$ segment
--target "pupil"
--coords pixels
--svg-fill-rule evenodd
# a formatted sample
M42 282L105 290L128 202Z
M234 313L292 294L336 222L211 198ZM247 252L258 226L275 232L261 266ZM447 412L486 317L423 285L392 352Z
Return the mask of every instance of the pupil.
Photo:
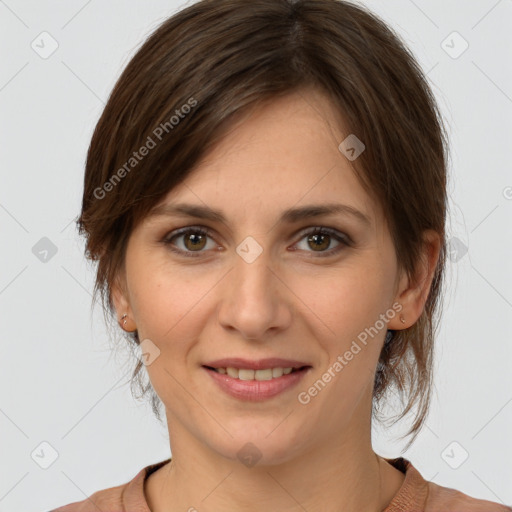
M325 239L328 238L328 235L314 234L316 235L312 235L309 239L311 241L313 240L315 243L315 247L320 248L326 248L321 245L325 246ZM322 245L322 242L318 243L317 243L321 237L322 240L323 238L324 243Z
M196 247L204 240L200 240L204 237L201 235L193 234L189 236L190 237L186 240L192 244L192 247Z

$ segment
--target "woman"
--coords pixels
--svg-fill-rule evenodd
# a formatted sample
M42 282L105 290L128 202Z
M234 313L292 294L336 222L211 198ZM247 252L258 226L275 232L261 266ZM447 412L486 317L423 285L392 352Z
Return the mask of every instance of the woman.
M172 457L142 469L130 483L99 491L86 500L59 508L54 512L107 511L250 511L279 510L396 512L401 511L507 511L511 508L427 482L408 459L385 459L372 451L371 420L377 418L385 398L397 393L408 400L401 417L416 408L410 445L423 425L429 409L434 337L440 314L445 257L447 138L435 100L417 63L395 34L379 19L357 5L333 0L204 0L191 5L164 22L141 47L119 79L99 121L88 152L82 212L78 224L87 241L87 256L98 263L96 289L141 355L134 372L134 383L145 366L152 385L147 386L157 418L164 403Z

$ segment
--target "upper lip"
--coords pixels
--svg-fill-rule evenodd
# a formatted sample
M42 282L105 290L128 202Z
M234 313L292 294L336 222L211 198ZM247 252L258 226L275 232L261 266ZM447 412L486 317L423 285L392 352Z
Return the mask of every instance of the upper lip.
M268 358L257 360L250 360L242 358L224 358L205 363L202 365L215 368L226 368L230 367L234 368L251 369L256 370L281 367L284 368L300 368L304 366L310 366L303 362L288 359L276 358Z

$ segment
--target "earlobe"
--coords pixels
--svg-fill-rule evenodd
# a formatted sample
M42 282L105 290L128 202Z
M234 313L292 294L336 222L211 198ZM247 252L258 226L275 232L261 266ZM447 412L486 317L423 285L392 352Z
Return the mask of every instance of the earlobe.
M131 308L127 297L126 288L117 278L113 284L111 290L112 301L115 308L119 324L122 329L128 332L133 332L136 328Z
M423 247L416 271L415 275L411 280L404 274L400 283L399 293L395 299L403 306L400 317L404 317L407 321L403 323L396 318L390 321L388 325L388 329L406 329L415 323L421 315L428 297L440 253L441 236L433 230L426 230L423 235Z

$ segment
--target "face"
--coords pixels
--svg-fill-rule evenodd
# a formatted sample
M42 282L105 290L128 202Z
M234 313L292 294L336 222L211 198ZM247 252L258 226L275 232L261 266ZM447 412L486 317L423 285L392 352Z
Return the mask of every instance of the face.
M164 198L157 214L149 216L134 230L128 243L123 287L114 289L114 300L119 317L127 311L149 353L147 369L152 385L166 407L171 442L192 442L210 452L234 461L249 441L268 464L280 463L341 437L353 439L367 429L376 366L387 328L401 328L393 305L407 284L399 278L395 252L381 209L364 191L345 156L337 148L350 131L342 132L327 97L311 91L276 100L244 117L202 161L188 178ZM307 367L280 377L259 381L249 373L240 372L243 381L208 369L204 366L224 358L241 358L253 363L268 358L281 358L292 362L264 362L264 368ZM338 212L313 215L302 208L314 206L339 205ZM234 361L216 364L247 369L250 365ZM197 207L195 212L174 211L177 204ZM222 215L224 219L203 217L206 208ZM271 377L268 371L257 374L264 379Z

